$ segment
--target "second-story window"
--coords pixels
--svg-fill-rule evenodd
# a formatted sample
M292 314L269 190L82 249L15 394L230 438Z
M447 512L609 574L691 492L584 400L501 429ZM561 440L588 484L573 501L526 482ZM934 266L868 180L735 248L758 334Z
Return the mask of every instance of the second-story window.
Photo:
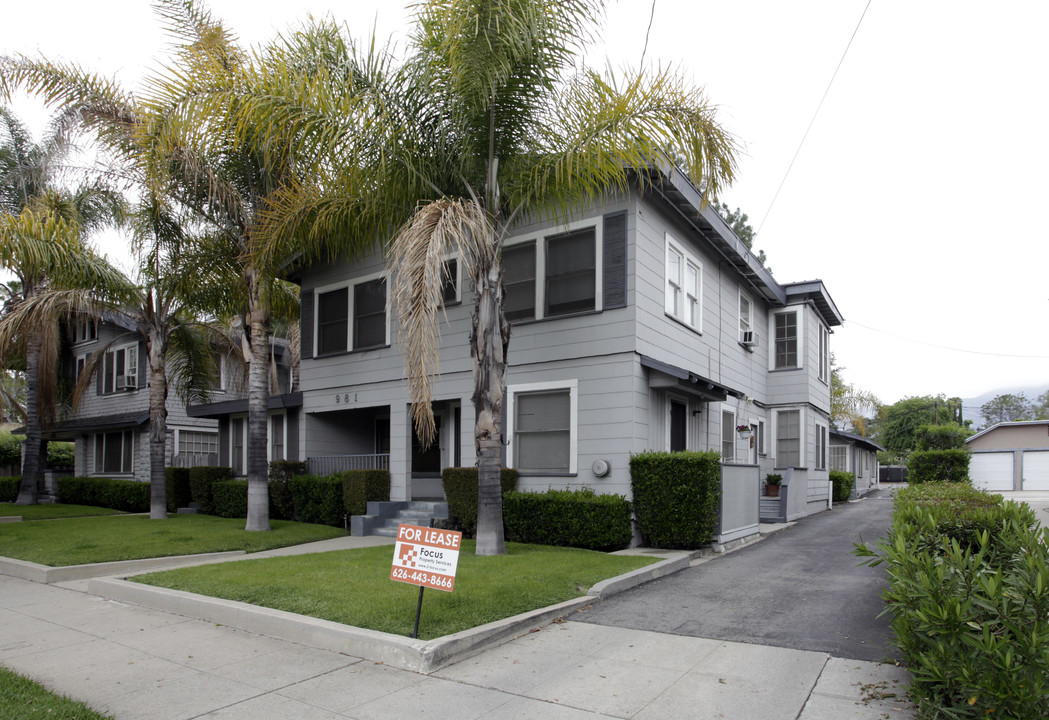
M81 343L97 340L97 323L92 319L86 319L75 322L73 326L74 343Z
M779 313L774 316L775 336L775 357L774 368L778 369L785 368L798 368L798 334L797 311Z
M597 225L583 223L579 226L533 240L512 243L502 249L503 268L504 310L507 320L514 321L544 319L600 310L601 301L599 295L601 277L599 248L601 240Z
M358 284L354 288L354 331L353 335L354 349L360 349L387 345L386 328L386 281L382 278Z
M819 379L824 382L828 382L830 374L829 351L829 331L827 327L821 323L819 326L819 347L818 345L819 362L818 367Z
M344 287L329 292L317 294L317 353L321 355L338 352L346 352L348 345L348 316L349 308L348 297L349 289Z
M387 283L384 277L361 281L354 285L339 287L316 293L315 345L316 355L320 356L385 346L389 344L387 314Z
M595 237L594 228L586 228L581 230L557 235L546 238L546 279L544 316L550 317L594 310L596 286L595 267Z
M740 292L739 297L739 341L746 345L752 345L755 340L752 324L751 316L752 310L750 298L746 295Z
M137 343L116 348L107 352L103 364L103 393L109 393L127 390L132 390L138 388L138 350Z
M667 234L666 247L666 313L685 324L697 330L702 331L701 318L702 264Z

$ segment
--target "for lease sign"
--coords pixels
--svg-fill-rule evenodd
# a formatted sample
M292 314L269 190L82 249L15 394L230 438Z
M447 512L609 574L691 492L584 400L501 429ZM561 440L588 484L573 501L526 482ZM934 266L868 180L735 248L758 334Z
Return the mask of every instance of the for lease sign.
M462 533L453 531L402 524L398 527L397 539L390 578L396 581L449 592L453 590Z

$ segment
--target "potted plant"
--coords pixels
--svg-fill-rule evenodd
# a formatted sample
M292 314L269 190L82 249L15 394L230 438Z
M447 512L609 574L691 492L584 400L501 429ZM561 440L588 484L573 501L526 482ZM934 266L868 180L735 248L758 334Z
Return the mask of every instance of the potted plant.
M768 474L765 481L766 487L766 496L771 497L778 497L780 486L782 482L782 476L779 474Z
M752 428L748 425L743 424L736 427L736 431L741 439L746 440L751 439L753 432Z

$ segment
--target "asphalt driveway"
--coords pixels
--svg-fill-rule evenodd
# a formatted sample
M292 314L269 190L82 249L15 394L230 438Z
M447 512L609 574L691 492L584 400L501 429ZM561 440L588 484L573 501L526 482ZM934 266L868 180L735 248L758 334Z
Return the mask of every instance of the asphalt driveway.
M859 501L849 503L804 519L791 527L767 537L764 541L613 597L571 617L573 621L681 635L825 652L837 657L876 661L896 658L886 617L877 618L883 607L881 593L886 584L884 568L859 567L859 559L851 554L854 543L861 539L871 544L889 528L892 506L891 491L882 489Z

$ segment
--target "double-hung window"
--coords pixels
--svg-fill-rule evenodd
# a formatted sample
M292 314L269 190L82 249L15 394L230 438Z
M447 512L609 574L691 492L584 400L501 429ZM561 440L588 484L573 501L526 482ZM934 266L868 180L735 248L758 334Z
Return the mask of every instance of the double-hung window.
M73 325L72 331L74 343L81 343L93 341L97 339L97 324L95 320L91 319L77 320Z
M774 314L774 369L799 368L798 355L798 311L791 311Z
M847 455L848 447L844 445L833 445L829 447L829 469L837 471L847 471Z
M127 390L132 390L138 388L138 344L130 344L110 350L106 353L103 363L103 393L109 393Z
M750 298L740 291L739 298L739 341L747 345L753 344L755 340L751 319L752 307Z
M218 455L218 434L214 432L179 429L178 434L178 453L185 457L195 457L208 458L206 464L216 464Z
M827 469L828 449L828 427L818 422L815 424L816 432L816 449L815 468L821 470Z
M286 446L285 421L286 417L284 413L280 413L269 416L269 429L270 461L278 461L286 459Z
M776 459L775 463L777 467L802 467L801 456L801 419L799 410L777 411L776 424Z
M829 329L820 322L819 327L818 354L818 376L820 381L827 383L830 376L829 349Z
M247 434L247 417L233 417L230 422L230 465L233 471L234 476L242 476L246 475L246 470L247 460L246 456Z
M133 464L134 454L134 434L131 430L111 432L94 434L94 473L131 473L135 470Z
M511 444L510 453L512 466L523 472L572 474L576 472L576 384L574 380L567 383L541 383L508 387L509 413Z
M666 287L665 310L668 315L697 330L702 331L701 314L702 266L699 260L690 254L668 234L666 238Z
M387 296L387 281L382 277L358 282L352 285L316 291L316 355L321 356L388 345Z
M723 463L731 463L735 462L736 423L735 418L735 413L725 410L722 411L721 444L721 454Z
M584 221L571 227L565 231L522 241L514 241L502 249L504 301L504 313L509 321L537 320L600 310L601 256L600 224Z

